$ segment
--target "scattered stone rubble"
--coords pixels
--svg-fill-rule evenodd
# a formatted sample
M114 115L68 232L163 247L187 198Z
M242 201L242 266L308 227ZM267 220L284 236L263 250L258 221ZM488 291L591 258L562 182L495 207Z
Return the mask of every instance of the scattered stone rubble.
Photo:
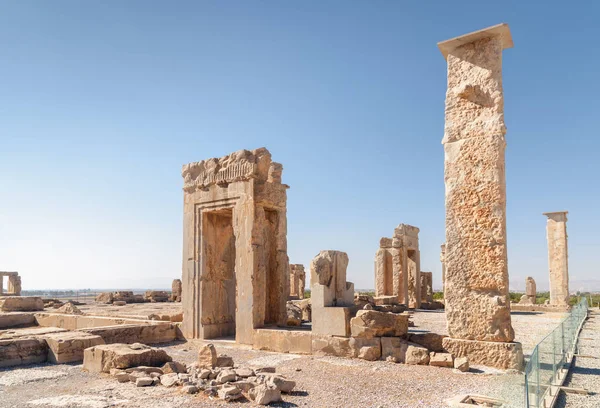
M113 350L119 350L119 357L115 351L107 352L108 347L95 347L94 358L86 349L87 365L84 359L84 369L108 373L121 383L132 382L136 387L159 386L178 388L185 394L199 394L228 401L234 401L245 397L259 405L265 405L282 400L282 394L291 393L296 386L295 382L277 373L274 367L265 367L255 368L235 366L230 356L218 355L214 345L208 344L199 350L198 361L187 366L179 362L174 362L166 353L158 355L159 350L142 345L132 345L128 351L126 345L113 345ZM97 351L104 353L103 363L98 365ZM143 354L148 357L139 358Z
M69 301L65 303L54 312L58 313L71 314L78 315L82 315L84 314L80 309L75 306L73 302Z

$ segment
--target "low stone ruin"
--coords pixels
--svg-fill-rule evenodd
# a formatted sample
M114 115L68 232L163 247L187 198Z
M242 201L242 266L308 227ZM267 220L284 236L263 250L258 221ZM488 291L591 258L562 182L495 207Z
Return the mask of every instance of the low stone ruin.
M182 283L181 279L174 279L172 283L171 299L169 299L173 302L181 302L182 290Z
M169 293L165 291L162 291L150 290L145 292L144 299L148 302L156 303L157 302L165 302L169 301L170 297Z
M526 280L526 292L521 298L519 302L519 304L523 304L532 305L536 303L536 284L535 280L531 277L527 277Z
M290 264L290 294L289 299L304 299L305 282L306 276L304 265L300 264Z
M39 297L29 296L10 296L6 297L0 297L0 311L5 312L9 312L20 311L24 312L29 311L40 311L44 310L44 304L43 300Z
M202 394L208 397L221 399L229 402L245 398L253 401L258 405L265 405L282 400L282 394L291 393L297 384L277 373L274 367L244 367L236 366L232 358L225 355L218 355L214 345L208 344L199 350L197 361L189 365L175 361L163 350L140 344L112 344L91 347L85 350L83 369L92 372L109 374L121 383L132 382L136 387L161 386L172 388L179 388L183 394Z
M0 271L0 296L21 296L22 286L21 282L21 278L18 274L18 272L14 272ZM7 277L8 281L8 285L6 292L4 289L4 277Z

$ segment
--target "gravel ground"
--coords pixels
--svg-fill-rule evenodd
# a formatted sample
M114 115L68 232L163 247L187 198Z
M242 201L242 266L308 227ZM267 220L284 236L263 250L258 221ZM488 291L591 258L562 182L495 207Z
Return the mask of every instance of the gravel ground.
M585 323L580 334L579 345L579 354L591 357L575 357L574 364L565 382L566 386L578 388L584 388L592 392L594 395L584 395L561 392L558 397L555 407L559 408L566 407L596 408L600 407L600 311L597 309L590 311L589 318Z
M452 369L398 364L381 361L371 362L330 357L301 356L253 350L248 347L236 345L231 341L213 341L219 352L232 356L237 366L276 366L278 372L297 382L297 386L292 394L283 396L284 402L272 406L283 407L428 407L447 407L445 400L459 394L473 393L495 396L517 398L522 376L478 367L468 373L461 373ZM178 389L161 387L136 388L132 383L121 384L108 376L83 372L80 365L38 365L24 368L0 371L0 407L78 407L101 408L114 406L125 407L166 408L183 407L254 406L247 401L227 403L200 395L192 396L181 394ZM557 317L540 314L518 314L512 317L518 337L531 342L541 337L558 323ZM442 333L445 329L445 318L443 312L419 312L414 313L415 331L429 329ZM204 342L193 341L163 346L174 360L189 363L196 359L197 350ZM525 329L529 334L518 332Z

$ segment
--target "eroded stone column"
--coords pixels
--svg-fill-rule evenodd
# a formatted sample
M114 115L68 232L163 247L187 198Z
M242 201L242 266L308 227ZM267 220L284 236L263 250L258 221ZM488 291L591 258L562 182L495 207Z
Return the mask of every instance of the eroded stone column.
M354 283L346 281L346 271L349 260L345 252L331 250L322 251L312 260L310 265L311 279L312 323L312 333L318 335L328 335L350 337L350 321L351 309L354 305Z
M447 60L448 87L446 97L444 146L445 156L446 217L445 292L446 315L449 338L444 339L444 347L456 356L468 356L472 363L504 368L522 368L523 357L520 343L513 343L514 331L511 324L506 239L505 134L502 80L502 50L513 46L510 32L507 24L501 24L437 44Z
M550 304L553 305L565 306L569 304L569 288L568 265L568 249L566 225L568 211L556 212L544 213L543 215L547 216L547 232L550 291Z
M304 299L305 277L305 270L303 264L290 264L290 299Z
M433 302L432 276L432 272L427 272L421 271L421 298L422 302L430 303Z
M445 277L446 273L445 260L446 244L442 244L441 246L440 259L442 270L442 292L445 293Z

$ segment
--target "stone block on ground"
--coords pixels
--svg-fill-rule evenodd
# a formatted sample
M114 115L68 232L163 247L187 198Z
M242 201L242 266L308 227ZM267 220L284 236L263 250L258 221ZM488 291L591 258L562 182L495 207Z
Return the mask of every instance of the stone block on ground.
M211 369L216 367L217 361L217 354L216 349L213 344L207 344L200 349L198 355L198 367L203 368L207 368Z
M426 364L429 362L429 350L419 345L397 337L381 337L381 351L382 349L381 357L383 360L387 360L394 361L401 363L414 364ZM424 363L425 359L428 362Z
M408 315L402 314L386 313L373 310L360 310L355 317L351 319L350 323L351 327L351 332L353 337L368 337L366 338L389 336L394 337L398 337L406 335L408 331Z
M349 337L351 332L350 329L350 325L351 307L314 307L312 310L312 334L322 335L339 336Z
M99 336L90 334L83 332L69 331L45 334L41 337L46 340L48 347L48 361L54 363L59 364L83 361L84 355L84 350L90 347L105 344L104 340Z
M413 343L423 346L431 351L438 352L443 352L444 350L442 340L448 336L430 332L424 333L410 333L408 340Z
M133 344L116 344L100 345L85 349L84 354L83 368L88 371L93 372L103 372L108 373L113 368L122 369L139 366L152 366L159 367L172 360L170 356L163 350L147 346L139 343Z
M219 389L217 393L219 398L224 400L227 401L231 401L236 400L242 397L242 393L240 389L234 386L228 385L226 385Z
M467 357L459 357L454 359L454 368L455 368L462 372L466 372L469 371L470 366L469 365L469 361Z
M6 313L0 313L0 330L15 327L24 327L33 325L36 323L34 314L25 312L8 312Z
M434 352L430 352L430 359L429 364L432 366L452 368L454 365L454 358L451 353Z
M111 292L102 292L96 296L95 301L98 303L111 304L113 301L113 293Z
M44 311L44 303L41 297L27 296L7 296L5 297L0 297L0 311L6 312L19 311L25 312L26 311Z
M165 364L161 369L164 374L171 373L186 373L187 369L185 364L178 362L172 361L165 363Z
M445 350L453 354L455 358L460 357L468 357L470 364L476 364L503 369L509 369L522 370L524 361L522 347L521 343L513 342L494 342L470 340L456 339L448 337L443 339L443 345Z
M302 312L299 306L295 304L291 301L286 302L287 319L286 326L300 326L302 321Z
M276 386L267 384L260 384L250 390L249 395L254 402L259 405L267 405L273 402L281 401L281 392Z
M259 350L266 350L284 353L307 354L311 354L312 350L311 346L312 336L311 331L305 330L291 330L268 328L263 329L255 329L253 348Z
M24 338L19 338L3 340L0 340L0 367L7 367L46 362L48 353L48 347L45 340L38 338L26 337Z
M234 362L232 357L222 354L217 357L216 363L216 367L232 367L234 366Z

